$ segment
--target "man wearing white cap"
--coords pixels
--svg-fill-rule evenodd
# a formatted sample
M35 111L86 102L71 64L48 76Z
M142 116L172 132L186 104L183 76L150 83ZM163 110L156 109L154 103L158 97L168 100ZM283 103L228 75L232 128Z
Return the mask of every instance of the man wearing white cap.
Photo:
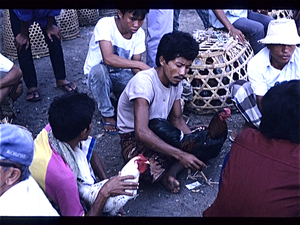
M7 124L0 124L0 216L60 216L52 206L40 187L35 180L31 177L29 169L30 164L32 163L34 151L34 142L31 133L24 128L15 125Z
M279 19L270 21L268 28L266 37L258 41L259 43L267 45L249 61L247 70L249 79L250 82L239 80L231 84L229 88L231 92L233 101L248 123L247 124L251 124L255 127L258 128L260 124L261 112L261 99L271 87L273 87L275 83L285 81L296 79L300 79L300 49L295 45L300 44L300 38L298 35L296 25L293 19Z

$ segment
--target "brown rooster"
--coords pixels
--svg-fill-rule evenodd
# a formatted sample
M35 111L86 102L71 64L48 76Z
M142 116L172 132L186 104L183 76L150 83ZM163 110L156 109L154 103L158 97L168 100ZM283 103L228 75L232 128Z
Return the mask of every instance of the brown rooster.
M184 134L182 131L170 124L168 120L159 118L154 118L149 121L149 128L158 136L167 143L182 150L193 154L200 160L205 163L210 159L217 157L227 137L228 131L226 120L231 114L230 108L225 108L215 113L207 128L201 130L199 129L189 134Z

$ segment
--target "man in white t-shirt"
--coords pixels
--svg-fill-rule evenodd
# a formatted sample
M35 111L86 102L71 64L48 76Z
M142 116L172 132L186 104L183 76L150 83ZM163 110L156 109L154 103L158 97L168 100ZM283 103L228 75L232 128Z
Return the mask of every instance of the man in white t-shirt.
M13 118L15 115L13 104L13 102L17 100L21 95L23 91L22 83L21 79L23 75L21 69L18 67L11 61L0 53L0 114L1 120L5 117Z
M100 19L96 25L89 45L89 49L84 66L84 72L88 77L88 85L94 97L98 104L98 108L102 115L101 123L107 133L112 134L117 133L117 129L115 117L115 111L110 99L110 93L112 92L118 97L121 93L130 79L138 72L142 70L149 69L150 67L141 61L141 55L145 50L145 32L140 28L142 25L145 17L149 10L135 9L129 10L131 9L123 10L118 10L118 17L107 17Z
M0 124L0 132L1 136L0 141L0 216L60 216L55 209L54 209L44 193L37 183L30 174L29 167L32 163L34 152L34 144L32 134L25 128L10 124Z
M164 35L159 44L156 59L156 63L157 67L142 71L135 75L129 82L119 98L118 107L118 116L117 121L120 132L122 154L125 161L129 160L133 157L141 153L149 160L150 166L145 173L141 174L141 179L147 180L151 182L161 181L164 187L169 191L173 193L179 193L180 189L180 184L176 177L177 173L185 167L197 170L206 165L193 155L183 151L168 144L153 133L148 126L149 120L153 118L159 118L168 119L170 123L185 133L191 133L191 131L183 119L182 114L180 98L182 93L182 84L181 82L191 66L193 61L198 54L199 46L190 34L181 32L172 32Z
M272 20L269 24L266 37L257 42L267 45L249 61L247 70L250 83L248 82L239 80L234 83L230 84L230 90L232 95L232 99L235 103L238 109L242 114L246 120L246 123L242 130L246 127L251 126L259 128L261 115L261 100L268 90L278 82L293 80L300 80L300 49L295 45L300 44L300 38L298 35L296 26L294 20L290 19L279 19L277 20Z

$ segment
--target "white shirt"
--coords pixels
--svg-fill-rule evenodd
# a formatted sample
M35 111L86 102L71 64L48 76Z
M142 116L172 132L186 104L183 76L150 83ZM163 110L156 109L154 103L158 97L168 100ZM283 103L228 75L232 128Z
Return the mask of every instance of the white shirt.
M176 100L180 99L183 88L182 87L182 81L176 86L165 87L161 82L155 69L153 68L138 72L129 82L122 93L119 99L118 106L117 123L120 133L128 133L134 131L134 105L133 100L137 98L142 98L147 100L149 104L149 119L156 118L162 118L167 119L175 101Z
M115 21L115 17L104 17L98 21L95 27L89 44L89 48L88 52L84 66L84 74L88 74L90 72L91 68L98 64L103 62L102 54L100 49L99 42L102 40L110 41L112 43L114 54L116 54L123 58L130 59L135 55L142 54L145 50L145 34L142 28L138 29L138 31L132 35L131 39L125 39L122 35L118 29Z
M28 179L20 182L10 188L0 196L0 216L60 216L55 209L54 209L44 193L35 180L30 176Z
M78 176L79 180L77 180L78 189L80 197L83 197L89 192L91 185L95 183L95 176L92 168L90 163L89 163L87 159L90 149L90 145L92 138L90 135L87 140L81 142L82 145L80 149L78 146L75 147L74 152L75 159L79 169L79 173Z
M240 18L247 18L248 15L248 11L246 10L235 10L225 9L223 10L227 18L230 22L232 24L237 20ZM212 26L216 28L223 28L224 26L218 19L212 10L209 10L209 21Z
M266 47L259 52L249 61L247 70L248 74L249 80L253 89L254 93L259 96L264 96L269 89L277 82L287 81L295 79L300 80L300 50L297 46L290 60L284 67L282 70L278 70L271 65L270 58L270 50Z
M14 64L14 63L7 58L5 57L0 53L0 71L0 78L3 78L6 74L8 72L11 70ZM1 73L1 72L5 72L3 73Z

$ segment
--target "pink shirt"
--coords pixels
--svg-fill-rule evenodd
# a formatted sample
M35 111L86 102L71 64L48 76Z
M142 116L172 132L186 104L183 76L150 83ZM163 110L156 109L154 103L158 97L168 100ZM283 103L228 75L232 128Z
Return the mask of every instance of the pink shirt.
M32 175L46 193L49 198L56 204L58 205L62 216L84 216L84 210L80 202L79 194L75 177L69 166L65 163L60 155L50 146L48 138L48 133L51 128L49 124L38 134L34 142L35 144L35 149L34 158L31 166L30 167L30 171Z

